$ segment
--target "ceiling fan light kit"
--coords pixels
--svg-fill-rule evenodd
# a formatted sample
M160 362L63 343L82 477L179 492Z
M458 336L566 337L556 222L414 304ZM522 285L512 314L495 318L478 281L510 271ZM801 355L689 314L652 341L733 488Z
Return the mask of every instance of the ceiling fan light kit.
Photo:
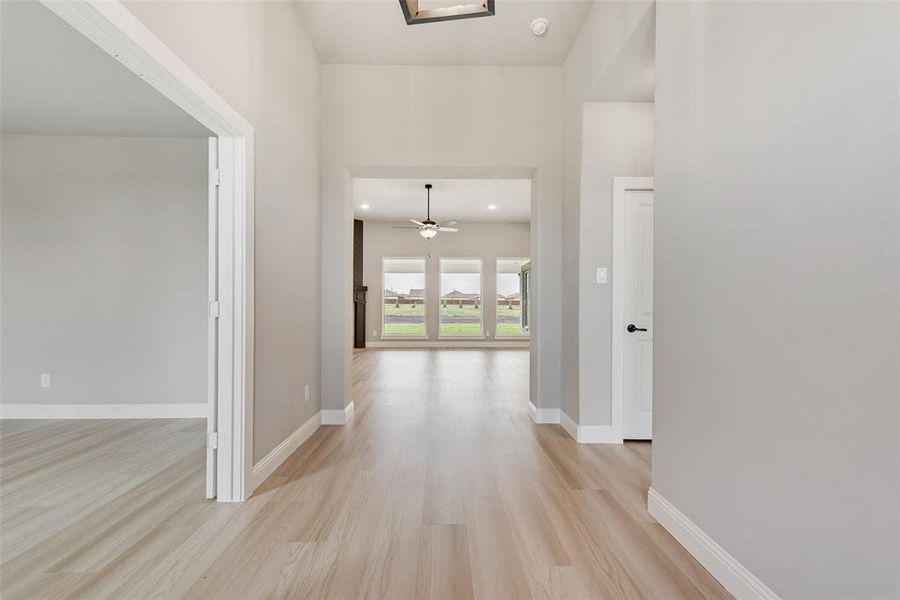
M454 220L449 220L438 223L430 219L430 192L433 186L430 183L425 185L427 196L427 215L425 221L418 221L414 219L409 219L410 222L414 224L419 233L423 238L428 239L434 238L440 232L458 232L458 222Z
M448 7L420 8L421 0L399 0L407 25L492 16L495 14L495 0L483 0L474 2L462 3L456 6Z

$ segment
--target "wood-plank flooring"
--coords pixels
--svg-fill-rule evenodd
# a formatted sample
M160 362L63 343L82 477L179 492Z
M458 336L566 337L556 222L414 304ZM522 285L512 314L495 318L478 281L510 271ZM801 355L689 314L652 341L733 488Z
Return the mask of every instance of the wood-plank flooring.
M5 598L423 598L726 598L728 593L646 513L650 452L647 442L616 446L576 444L559 425L533 425L528 415L528 352L515 350L381 350L354 353L355 419L345 427L323 426L244 504L233 505L204 501L204 422L193 420L63 421L5 421L0 424L0 597Z

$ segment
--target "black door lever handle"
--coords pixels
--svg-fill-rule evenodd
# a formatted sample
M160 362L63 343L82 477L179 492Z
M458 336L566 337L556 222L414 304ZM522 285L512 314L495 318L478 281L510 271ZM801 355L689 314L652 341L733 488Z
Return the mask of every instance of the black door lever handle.
M645 328L639 328L634 325L635 324L629 324L626 328L626 330L630 333L632 333L638 331L642 332L646 332L648 330Z

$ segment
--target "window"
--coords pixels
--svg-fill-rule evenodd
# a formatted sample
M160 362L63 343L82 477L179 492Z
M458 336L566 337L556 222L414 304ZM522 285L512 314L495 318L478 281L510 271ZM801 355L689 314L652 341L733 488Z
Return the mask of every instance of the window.
M439 335L444 336L482 336L482 309L483 305L482 292L482 264L480 259L440 259L440 284L441 298Z
M528 279L528 273L530 269L530 260L526 258L502 258L497 260L497 271L496 333L498 337L509 336L521 336L529 334L527 317Z
M425 282L426 262L424 258L383 258L383 336L426 337Z

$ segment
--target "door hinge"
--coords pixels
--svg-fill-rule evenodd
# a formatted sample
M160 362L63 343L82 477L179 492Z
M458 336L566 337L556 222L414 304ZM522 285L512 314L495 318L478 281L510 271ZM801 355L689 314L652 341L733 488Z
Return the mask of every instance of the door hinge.
M220 434L216 432L208 433L208 438L207 442L208 448L215 450L219 448L220 440Z
M221 307L219 301L211 301L209 304L209 316L213 318L219 318L221 315Z
M210 171L210 180L214 185L219 186L221 179L221 170L217 168Z

